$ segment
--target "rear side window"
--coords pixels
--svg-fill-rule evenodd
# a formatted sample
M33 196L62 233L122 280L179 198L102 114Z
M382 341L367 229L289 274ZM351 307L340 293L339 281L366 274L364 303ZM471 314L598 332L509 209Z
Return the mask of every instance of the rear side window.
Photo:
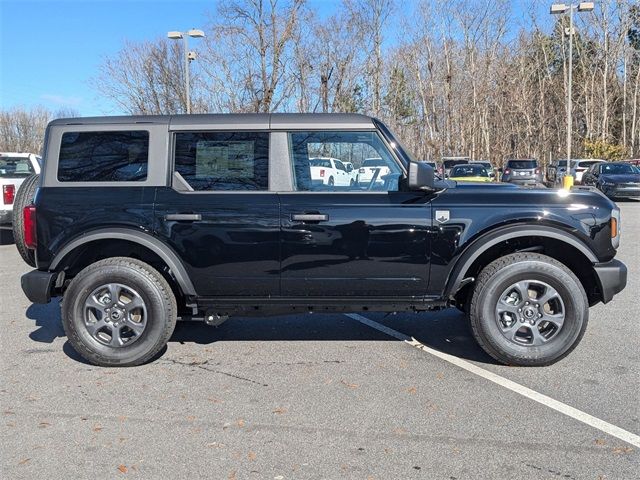
M149 131L109 131L107 132L66 132L62 136L58 165L58 180L62 182L100 182L145 181L147 176L149 145Z
M189 184L195 191L215 191L246 190L253 191L268 190L268 168L269 134L265 132L185 132L175 134L175 169Z

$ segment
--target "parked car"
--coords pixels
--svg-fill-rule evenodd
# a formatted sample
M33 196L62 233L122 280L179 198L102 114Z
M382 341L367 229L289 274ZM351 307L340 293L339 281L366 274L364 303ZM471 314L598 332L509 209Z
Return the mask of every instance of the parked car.
M2 152L0 155L0 188L2 191L2 201L0 204L0 228L8 229L12 227L14 200L19 189L25 178L31 175L40 173L41 163L41 157L37 155L29 153L24 153Z
M385 160L376 156L375 158L368 158L364 160L359 170L359 184L366 186L372 183L380 185L384 183L386 176L391 173L391 169L389 163Z
M552 185L558 184L562 182L562 178L565 176L567 169L567 159L557 160L553 161L548 165L546 173L547 182Z
M613 199L618 198L640 198L640 168L625 162L596 162L583 174L583 184L595 186L600 190L608 197Z
M576 184L581 184L583 177L584 173L594 164L599 163L605 163L605 160L597 159L578 159L571 162L571 169L572 175Z
M503 182L512 183L520 185L539 185L543 183L543 177L541 169L536 159L509 159L506 163L501 180Z
M448 178L451 168L456 165L468 164L470 161L470 157L442 157L442 166L443 164L445 178Z
M356 183L357 173L353 170L353 165L349 162L345 163L336 158L324 157L309 158L309 162L312 181L329 186L349 186ZM350 168L348 171L347 163Z
M491 181L494 181L496 178L495 170L491 162L482 160L473 160L469 162L471 164L475 164L482 165L486 170Z
M509 365L547 365L565 357L577 346L587 327L589 305L608 302L626 286L626 267L615 258L620 239L620 209L610 200L596 192L522 189L499 183L435 182L432 167L414 159L381 121L357 114L281 114L233 115L227 114L84 118L55 120L47 126L43 174L26 179L38 190L19 202L24 221L20 243L33 252L35 269L21 277L22 288L30 302L44 303L61 296L61 320L70 345L89 362L105 366L139 365L156 357L171 336L177 320L191 319L217 325L232 315L267 315L306 312L423 311L455 306L467 313L475 340L494 358ZM377 161L374 170L387 169L381 180L330 189L312 179L314 151L334 152L343 149Z
M429 165L433 168L435 173L440 179L444 179L444 168L442 164L442 163L434 161L425 161L425 163Z
M472 182L490 182L492 181L486 169L483 165L470 163L471 164L453 166L450 172L449 180Z

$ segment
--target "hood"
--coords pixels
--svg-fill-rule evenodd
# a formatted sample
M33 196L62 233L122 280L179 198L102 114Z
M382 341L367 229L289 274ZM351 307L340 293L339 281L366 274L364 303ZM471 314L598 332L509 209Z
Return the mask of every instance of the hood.
M640 183L640 174L606 174L600 176L599 181L607 181L613 183Z

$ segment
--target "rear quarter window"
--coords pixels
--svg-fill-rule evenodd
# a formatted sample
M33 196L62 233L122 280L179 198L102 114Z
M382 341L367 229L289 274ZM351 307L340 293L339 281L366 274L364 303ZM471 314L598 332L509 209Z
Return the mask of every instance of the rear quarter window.
M67 132L62 135L58 164L57 179L61 182L103 182L144 181L147 177L149 150L149 131L109 131L107 132Z

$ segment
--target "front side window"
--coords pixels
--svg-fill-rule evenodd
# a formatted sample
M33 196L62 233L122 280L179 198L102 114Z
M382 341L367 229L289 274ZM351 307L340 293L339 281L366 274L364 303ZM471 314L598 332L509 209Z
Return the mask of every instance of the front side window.
M399 181L402 171L376 132L320 131L290 133L290 145L295 181L295 190L303 191L398 191Z
M268 168L269 134L265 132L185 132L175 134L175 169L195 191L217 191L244 190L251 191L268 190Z
M102 132L67 132L62 135L58 164L58 180L62 182L107 182L130 181L144 181L147 177L149 142L149 131L104 131Z

